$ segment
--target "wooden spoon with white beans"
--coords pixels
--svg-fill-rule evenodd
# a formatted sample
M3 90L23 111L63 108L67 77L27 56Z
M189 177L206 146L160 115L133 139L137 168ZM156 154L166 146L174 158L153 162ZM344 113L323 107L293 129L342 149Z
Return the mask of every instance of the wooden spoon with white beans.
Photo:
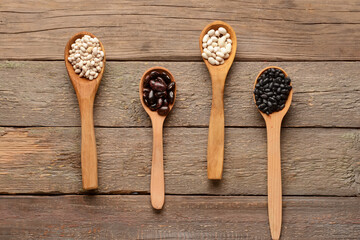
M67 71L77 96L81 115L81 161L82 175L83 189L87 190L98 189L97 157L96 144L93 117L93 107L95 96L101 81L105 67L105 50L101 42L100 43L101 50L104 52L103 63L103 67L95 79L91 80L81 77L77 74L68 59L71 46L77 39L81 38L85 35L89 35L92 39L96 37L88 32L79 32L70 38L70 39L66 45L64 54L65 56L65 63Z
M216 21L211 23L204 28L200 35L199 42L201 52L203 55L203 39L210 29L214 29L215 30L222 26L230 34L230 38L232 42L232 48L228 58L220 65L211 65L208 60L204 58L203 59L207 67L211 77L212 83L212 103L209 126L207 157L207 163L208 179L221 179L223 170L224 150L224 103L223 99L224 93L225 81L229 70L234 60L237 47L237 41L235 33L231 26L224 22L220 21Z

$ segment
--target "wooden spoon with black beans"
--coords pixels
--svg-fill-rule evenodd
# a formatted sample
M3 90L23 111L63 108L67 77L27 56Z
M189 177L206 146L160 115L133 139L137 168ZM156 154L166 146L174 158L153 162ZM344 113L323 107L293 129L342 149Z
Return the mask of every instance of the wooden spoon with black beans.
M167 68L159 67L154 67L147 70L143 75L140 82L139 89L140 100L143 107L151 119L153 130L153 152L152 157L151 180L150 192L151 196L151 203L154 209L162 209L164 204L165 196L164 171L163 164L163 124L166 117L174 106L176 94L176 85L174 77Z
M282 216L282 195L281 172L280 136L281 128L281 123L291 104L293 91L292 89L291 80L283 69L275 66L271 66L262 70L257 77L254 86L254 100L258 108L266 123L267 133L267 144L268 166L268 216L272 239L280 239Z

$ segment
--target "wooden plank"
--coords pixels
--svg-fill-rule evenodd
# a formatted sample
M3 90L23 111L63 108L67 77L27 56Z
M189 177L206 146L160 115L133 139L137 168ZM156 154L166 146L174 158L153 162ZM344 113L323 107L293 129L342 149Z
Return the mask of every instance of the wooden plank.
M164 152L165 186L167 194L262 195L266 195L266 167L266 131L262 128L227 128L225 134L225 153L223 181L211 181L207 179L206 162L207 128L166 128L164 132ZM22 193L45 193L49 194L64 193L82 193L80 161L80 129L76 127L61 128L63 127L47 128L0 128L0 192L7 194ZM360 195L360 129L323 129L283 128L282 133L282 178L284 195L328 195L349 196ZM152 143L152 132L150 128L96 128L96 132L99 168L99 188L97 193L112 193L149 192Z
M283 67L293 79L294 93L293 102L288 114L285 118L283 126L290 127L360 127L360 81L355 80L360 66L360 62L294 62L272 63L236 62L230 71L225 88L225 126L264 126L264 122L257 110L252 98L252 91L253 83L259 71L266 66L274 64ZM96 126L126 127L131 126L150 126L150 120L140 104L138 92L138 84L143 73L147 68L158 65L167 67L174 75L178 84L176 105L166 121L165 126L195 126L208 127L211 103L211 83L207 69L203 63L175 62L171 63L159 62L109 62L95 102L94 119ZM2 61L0 65L0 100L0 126L80 126L80 119L78 105L75 94L65 69L64 62L10 62Z
M197 41L203 27L215 20L224 20L232 26L237 34L238 44L237 60L360 60L358 39L360 38L360 1L334 0L330 2L304 0L284 1L278 0L270 1L251 1L241 2L226 0L209 2L204 0L192 1L178 0L169 2L164 0L149 3L148 1L104 1L100 7L97 0L82 1L78 0L71 1L71 9L68 1L24 1L2 0L0 8L0 59L55 60L63 59L64 47L69 38L77 32L85 30L92 32L105 44L108 60L201 60Z
M256 197L236 196L228 197L196 196L166 196L165 208L159 212L152 209L149 202L149 196L95 196L0 196L0 208L2 215L0 219L0 239L57 239L61 238L72 239L196 239L270 239L267 215L267 206L266 197ZM283 218L282 239L360 239L360 215L353 209L360 209L360 199L355 197L285 197L283 203Z

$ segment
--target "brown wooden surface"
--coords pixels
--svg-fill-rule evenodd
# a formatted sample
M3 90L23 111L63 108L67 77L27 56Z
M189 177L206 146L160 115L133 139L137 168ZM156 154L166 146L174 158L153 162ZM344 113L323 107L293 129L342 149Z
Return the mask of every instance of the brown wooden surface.
M99 7L98 1L92 0L85 1L75 0L70 3L64 0L52 1L22 1L2 0L0 20L0 59L42 59L61 60L64 47L70 36L80 31L87 30L98 36L106 48L108 60L190 60L201 60L197 40L202 29L209 23L215 20L223 20L230 24L237 34L239 46L236 60L360 60L360 45L357 41L360 37L360 2L351 0L334 0L325 2L321 1L303 0L284 1L280 0L268 1L208 1L204 0L192 1L177 0L173 1L103 1Z
M224 197L200 196L196 197L186 196L166 196L166 204L162 212L157 212L149 207L150 196L119 196L4 196L0 197L0 209L2 217L0 219L0 238L5 240L11 239L148 239L269 239L270 233L268 227L266 197L246 197L242 196ZM282 239L360 239L360 216L356 210L360 208L359 198L324 197L319 198L309 197L284 197L284 214L282 234Z
M177 194L217 194L266 195L266 130L262 128L225 128L225 155L223 180L217 183L207 180L206 165L207 128L164 128L164 151L165 185L166 193ZM4 193L82 193L80 162L80 128L76 127L61 128L0 128L0 191ZM359 143L360 129L282 128L282 174L284 195L327 195L352 196L360 194L360 164L359 160L360 152ZM149 192L152 143L152 128L96 128L99 169L99 193Z
M253 84L258 73L265 67L271 65L276 65L283 68L293 80L294 93L292 105L284 120L283 127L360 127L360 82L359 77L360 62L289 62L273 63L241 62L234 64L230 70L225 86L225 126L264 126L264 122L257 110L252 98ZM193 63L137 62L108 62L104 76L95 101L94 114L95 126L127 127L132 126L151 126L150 120L140 104L138 93L138 84L143 73L150 67L159 65L168 68L173 74L177 82L177 93L176 106L166 120L165 126L195 126L208 127L211 104L211 83L209 74L204 63ZM3 61L0 65L0 102L0 126L80 126L80 117L76 96L66 72L63 62L43 62L15 61L11 62ZM37 84L32 84L35 78Z
M360 193L360 43L360 1L345 0L241 1L207 1L203 0L145 1L45 1L1 0L0 6L0 239L265 239L271 239L267 214L267 185L266 133L264 122L253 103L252 92L253 83L260 70L271 65L282 67L292 77L294 90L293 101L282 127L282 177L284 198L282 239L360 239L359 199ZM64 66L63 55L65 44L73 34L80 31L90 31L100 39L108 52L106 70L95 101L94 118L99 164L99 189L90 195L82 190L80 160L80 116L77 100ZM206 172L206 151L211 101L211 81L205 65L201 60L198 39L202 28L214 20L222 20L234 27L238 43L236 57L225 84L225 143L223 179L219 182L208 180ZM139 102L138 87L141 76L147 68L160 65L169 69L177 81L177 97L175 107L165 122L164 137L165 190L167 194L163 212L152 211L149 194L152 144L151 122Z

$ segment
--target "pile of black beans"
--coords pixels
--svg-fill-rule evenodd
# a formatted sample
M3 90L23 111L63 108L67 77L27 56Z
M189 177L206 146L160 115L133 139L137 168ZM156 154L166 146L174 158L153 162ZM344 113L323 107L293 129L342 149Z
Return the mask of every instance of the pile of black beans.
M169 111L169 104L172 104L174 101L175 86L175 82L172 82L170 76L165 72L156 71L156 70L151 72L145 77L143 85L143 99L145 103L151 111L157 111L159 115L165 116Z
M279 69L275 68L271 68L264 71L259 77L255 86L254 94L257 106L261 112L265 113L268 115L274 112L279 111L283 109L288 98L289 93L293 87L290 85L291 81L290 77L286 77L283 71Z

